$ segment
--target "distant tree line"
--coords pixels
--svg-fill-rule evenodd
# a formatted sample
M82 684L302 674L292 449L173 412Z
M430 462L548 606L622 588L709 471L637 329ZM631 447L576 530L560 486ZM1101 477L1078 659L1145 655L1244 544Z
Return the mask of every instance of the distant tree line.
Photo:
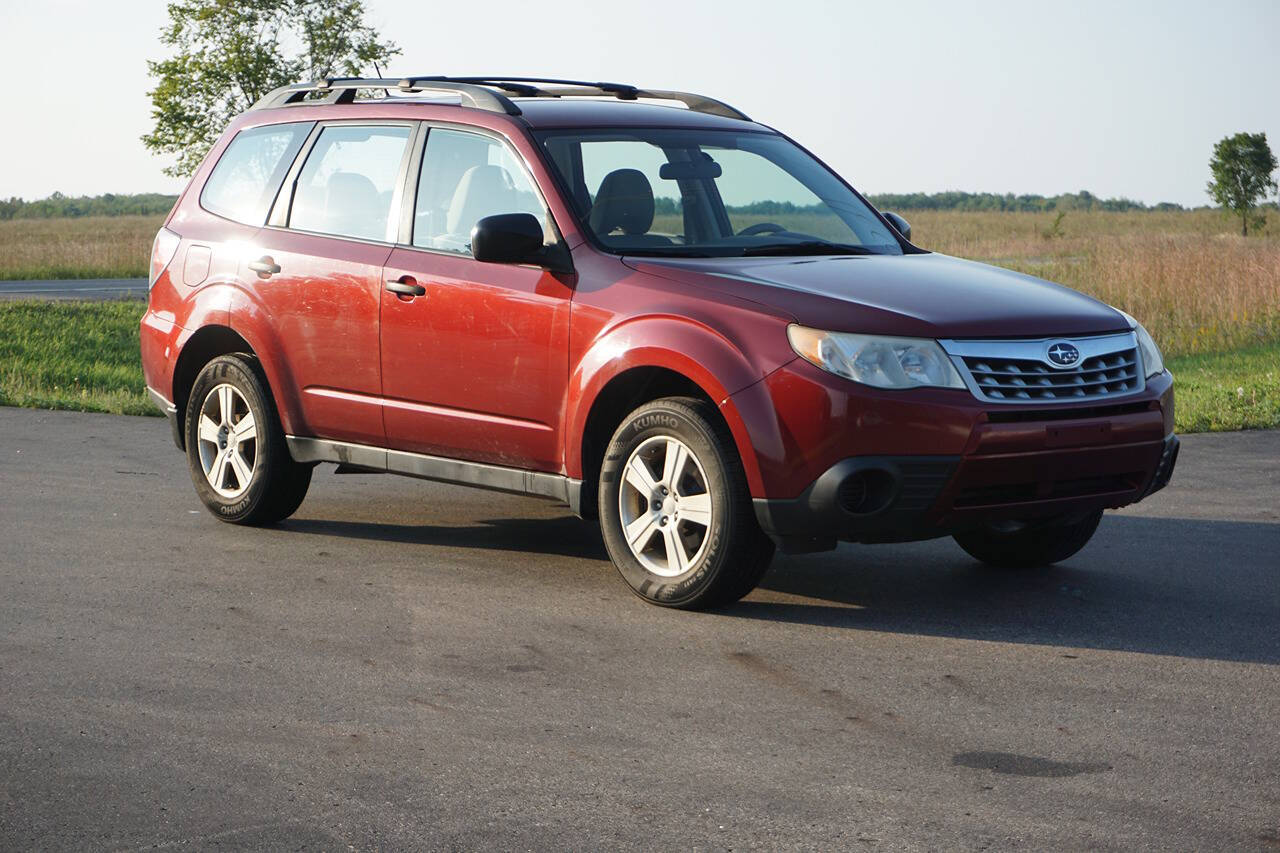
M1083 190L1077 193L1066 193L1048 197L1032 194L1004 194L952 191L929 194L922 193L869 195L868 199L879 209L900 210L1010 211L1021 212L1080 211L1115 211L1184 210L1183 206L1168 201L1152 205L1124 198L1103 199Z
M57 218L70 217L134 215L159 215L167 213L176 202L177 196L153 193L135 194L107 194L96 196L70 197L56 192L47 198L34 201L28 201L15 197L0 201L0 220Z
M1128 199L1102 199L1086 191L1048 197L1028 194L1022 195L949 191L939 193L875 194L867 196L868 200L880 210L993 211L1035 212L1086 211L1174 211L1187 209L1178 204L1166 202L1150 205ZM807 206L775 201L758 201L746 205L728 206L730 212L745 214L769 215L826 212L818 205ZM667 197L655 199L656 214L680 214L680 201Z
M1187 209L1177 204L1167 202L1151 205L1126 199L1101 199L1086 191L1052 196L975 193L953 191L941 193L878 194L867 197L878 209L886 210L1018 211L1033 212L1084 210L1130 211ZM129 215L164 215L174 206L177 196L157 193L100 195L71 197L56 192L47 198L28 202L16 196L0 202L0 220ZM812 213L820 212L819 207L798 205L789 202L759 201L747 205L729 206L729 211L734 213L764 215ZM660 215L677 215L681 213L680 201L668 197L655 198L655 212ZM1275 207L1264 202L1263 207Z

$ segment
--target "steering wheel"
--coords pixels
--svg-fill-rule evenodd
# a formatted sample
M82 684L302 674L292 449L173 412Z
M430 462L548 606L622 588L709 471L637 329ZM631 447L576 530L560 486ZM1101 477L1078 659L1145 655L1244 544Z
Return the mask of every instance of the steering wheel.
M737 236L748 236L783 232L787 230L784 226L774 223L764 222L749 226L738 232Z

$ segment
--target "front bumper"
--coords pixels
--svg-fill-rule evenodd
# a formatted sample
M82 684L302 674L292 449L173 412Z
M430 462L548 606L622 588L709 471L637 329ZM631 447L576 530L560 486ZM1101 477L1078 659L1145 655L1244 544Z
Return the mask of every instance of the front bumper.
M1167 483L1177 458L1172 377L1166 372L1148 379L1142 391L1102 402L998 405L976 399L968 390L930 389L895 392L857 386L798 359L730 398L746 433L739 441L758 518L763 528L788 550L822 550L840 541L881 542L932 538L995 521L1025 519L1117 507L1139 501Z
M828 550L838 542L898 542L933 538L996 521L1030 519L1120 507L1145 498L1169 484L1181 443L1173 433L1161 441L985 455L853 457L835 463L795 499L754 499L754 508L761 526L787 553Z

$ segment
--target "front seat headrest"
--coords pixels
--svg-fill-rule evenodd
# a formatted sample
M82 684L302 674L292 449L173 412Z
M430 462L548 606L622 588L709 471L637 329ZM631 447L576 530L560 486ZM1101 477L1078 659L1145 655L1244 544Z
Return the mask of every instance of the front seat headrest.
M446 233L457 236L468 235L479 219L492 215L516 212L516 191L510 175L502 166L485 164L471 167L463 175L453 195L446 217Z
M646 234L652 225L655 213L655 203L652 188L646 176L638 170L625 168L613 171L606 175L599 188L588 218L589 224L597 235L606 235L617 229L628 235Z

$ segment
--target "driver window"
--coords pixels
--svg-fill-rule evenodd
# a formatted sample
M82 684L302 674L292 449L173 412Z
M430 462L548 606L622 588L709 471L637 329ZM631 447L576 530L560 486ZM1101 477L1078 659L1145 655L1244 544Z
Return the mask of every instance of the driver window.
M552 233L548 225L548 215L523 165L507 147L496 139L475 133L433 128L429 131L418 182L412 242L413 246L470 255L470 233L479 219L492 215L515 213L531 213L543 223L544 234Z
M661 169L668 161L667 154L658 146L639 140L615 140L588 141L581 146L583 175L588 194L587 214L601 239L609 241L610 235L632 243L641 235L652 235L647 242L676 243L684 232L681 189L677 181L661 178ZM651 221L645 216L647 210L628 211L626 205L645 209L646 194L652 194L653 214ZM607 198L601 201L602 188Z

